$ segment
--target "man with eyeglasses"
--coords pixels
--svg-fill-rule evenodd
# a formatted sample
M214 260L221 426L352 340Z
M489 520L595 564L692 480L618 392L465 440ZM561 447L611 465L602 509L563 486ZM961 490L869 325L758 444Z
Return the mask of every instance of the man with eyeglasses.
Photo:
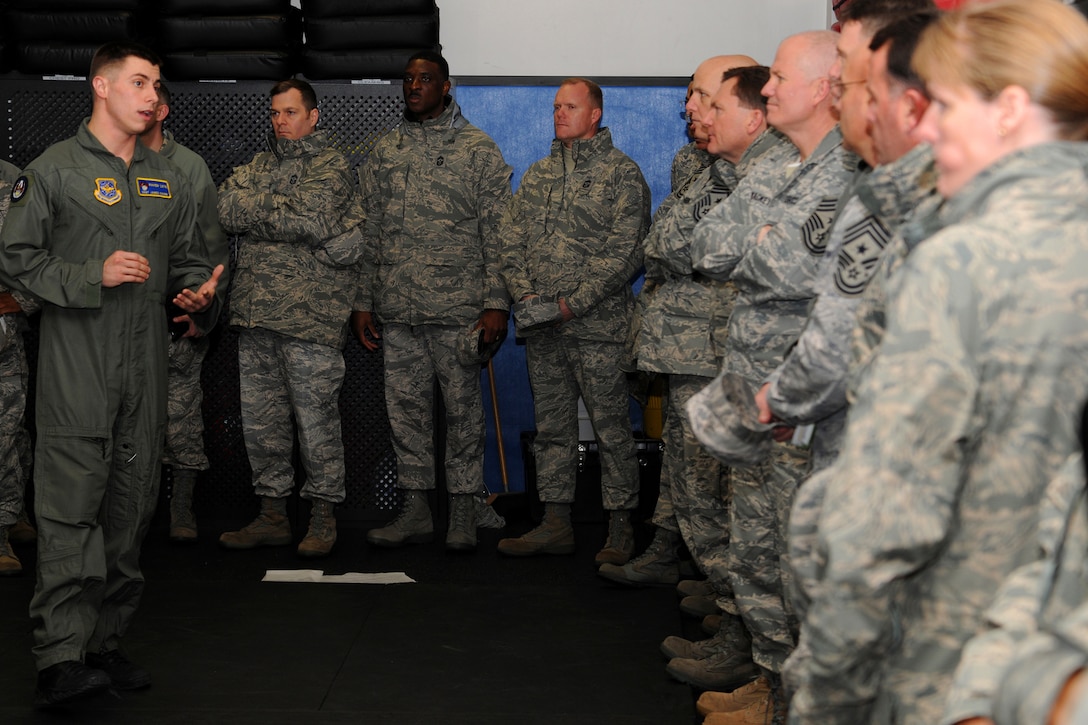
M812 474L798 490L789 519L789 555L796 578L791 594L794 608L803 617L822 566L813 543L826 477L812 475L834 464L844 431L847 409L846 388L857 309L869 279L897 227L918 204L932 193L931 153L909 136L929 104L909 66L910 54L928 15L905 15L915 10L933 10L930 0L855 0L842 14L843 27L837 48L841 70L832 73L844 143L862 156L862 163L834 221L816 285L817 294L803 331L786 360L771 373L757 396L762 421L815 426L812 442ZM785 673L795 688L794 677L803 677L807 659L806 622L801 631L799 648L786 663ZM889 67L889 47L894 50Z

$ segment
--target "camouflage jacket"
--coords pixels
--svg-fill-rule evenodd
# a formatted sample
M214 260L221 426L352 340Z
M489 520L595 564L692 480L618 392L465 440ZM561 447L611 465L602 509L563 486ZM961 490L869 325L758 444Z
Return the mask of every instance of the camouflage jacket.
M21 174L21 169L8 161L0 159L0 180L5 181L9 187L14 184Z
M704 150L698 148L694 142L690 142L679 149L674 156L671 166L670 177L671 182L670 191L674 193L681 189L692 178L715 162L715 157Z
M244 328L262 328L302 340L337 347L344 345L358 275L351 269L337 269L319 261L314 253L327 238L345 232L341 219L352 203L354 185L346 157L329 145L327 134L320 130L297 140L269 137L270 151L258 153L249 164L236 168L220 189L218 207L220 223L228 233L239 234L237 267L231 293L229 324Z
M563 144L553 140L551 155L536 162L526 172L505 216L503 234L505 245L503 271L511 297L517 301L530 293L565 299L575 318L559 327L559 333L577 338L621 342L625 341L632 302L631 280L642 264L642 242L649 224L650 191L637 164L613 146L610 131L603 127L590 139L573 141L574 169L568 177L564 172Z
M779 365L800 333L815 291L816 272L837 203L856 166L856 157L844 150L840 131L836 126L820 143L809 158L799 163L795 147L788 154L770 153L755 165L728 200L712 209L695 228L691 252L694 269L716 279L730 280L737 286L737 296L728 326L725 364L756 387ZM763 240L756 242L765 225L771 226Z
M404 120L399 127L380 140L368 157L360 173L360 188L366 217L365 228L364 282L355 301L355 310L374 310L381 322L464 326L477 319L485 309L509 310L509 301L499 268L501 249L499 225L510 196L510 169L494 141L462 116L458 105L453 101L438 118L419 122Z
M1048 722L1048 714L1061 687L1074 672L1088 664L1088 497L1083 454L1074 452L1048 487L1039 508L1038 545L1041 558L1014 571L1005 581L985 615L984 630L965 645L942 721L950 725L971 717L987 717L1003 724L1029 725Z
M815 468L823 467L836 455L844 426L847 376L858 301L893 233L924 197L934 193L935 183L931 150L928 145L921 144L896 161L863 173L834 221L816 283L816 296L801 334L786 360L769 377L768 403L777 417L793 425L819 423L813 443Z
M648 371L709 377L717 375L724 350L725 334L735 292L734 285L693 274L690 255L691 236L696 225L711 208L730 195L751 166L766 153L789 142L775 131L767 131L753 142L736 165L720 159L690 179L660 205L644 244L647 283L640 294L640 328L636 345L639 368Z
M1046 484L1078 444L1073 422L1088 394L1088 313L1083 302L1088 296L1088 226L1083 201L1088 191L1083 147L1052 142L1010 154L980 173L943 205L937 218L923 225L933 235L914 249L892 277L888 292L887 329L878 354L858 390L839 458L830 473L818 529L818 544L828 563L801 630L811 653L791 705L791 719L805 723L938 722L962 645L981 629L984 610L1008 573L1035 558L1036 510Z
M41 303L37 298L25 291L12 290L0 284L0 293L9 293L22 308L22 312L8 313L0 316L3 320L3 324L0 328L0 352L5 351L16 341L16 337L28 329L27 316L34 313L41 308ZM0 230L9 207L12 183L7 182L4 178L0 177ZM16 173L21 171L15 166Z

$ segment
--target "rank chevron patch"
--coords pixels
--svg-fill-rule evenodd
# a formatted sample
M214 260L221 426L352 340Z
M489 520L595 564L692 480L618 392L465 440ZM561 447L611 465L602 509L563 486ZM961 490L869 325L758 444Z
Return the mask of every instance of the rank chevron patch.
M822 199L813 213L801 228L803 242L810 253L816 256L822 256L826 247L827 236L834 218L837 205L837 198L831 197Z
M869 216L850 226L846 231L843 245L837 257L834 279L836 287L844 296L857 296L864 290L879 262L880 255L891 239L891 235L887 228L875 217Z

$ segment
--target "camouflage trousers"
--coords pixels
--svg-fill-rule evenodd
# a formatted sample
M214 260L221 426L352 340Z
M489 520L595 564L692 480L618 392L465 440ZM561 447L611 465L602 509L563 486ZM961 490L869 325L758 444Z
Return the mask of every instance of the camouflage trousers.
M397 459L398 487L411 490L430 490L435 488L436 474L434 443L434 383L437 378L446 412L446 437L445 460L447 490L453 494L477 493L483 484L483 461L485 441L485 426L480 384L480 369L478 365L464 366L457 360L457 340L462 328L436 325L411 326L386 323L383 327L382 345L384 349L385 394L394 451Z
M32 459L30 440L25 424L25 413L28 379L28 367L21 333L16 332L8 338L8 343L0 352L0 403L3 414L0 418L0 526L12 526L23 509L25 490L29 478Z
M345 373L345 362L341 351L330 346L305 341L258 328L240 330L238 340L241 412L243 435L253 474L254 491L259 497L287 497L294 487L295 475L292 463L295 431L297 427L300 456L306 479L299 494L304 498L341 503L345 497L345 467L338 399Z
M834 469L824 469L809 476L796 491L790 514L788 536L788 547L793 578L789 593L790 601L799 620L803 621L810 602L818 596L819 585L826 565L826 556L819 546L819 520L830 476Z
M708 453L694 436L686 412L686 402L711 382L711 378L687 375L669 375L660 491L652 523L661 528L680 532L696 563L713 587L719 598L719 606L731 614L737 614L729 573L729 511L730 505L729 468Z
M574 501L579 437L578 397L583 399L597 440L601 467L602 502L606 510L632 510L638 506L639 476L630 418L626 374L616 365L624 356L624 343L572 339L552 332L529 337L526 344L527 365L534 401L536 433L533 446L539 497L544 503L570 503Z
M788 597L792 580L786 537L790 507L797 487L808 469L808 451L786 444L774 444L770 459L756 466L732 469L731 482L733 496L730 514L730 570L736 605L753 640L753 659L759 666L780 674L784 662L795 646L799 624Z
M204 451L201 376L202 363L208 351L209 342L206 337L171 340L169 350L168 385L166 438L163 455L163 463L179 468L197 470L205 470L210 467Z

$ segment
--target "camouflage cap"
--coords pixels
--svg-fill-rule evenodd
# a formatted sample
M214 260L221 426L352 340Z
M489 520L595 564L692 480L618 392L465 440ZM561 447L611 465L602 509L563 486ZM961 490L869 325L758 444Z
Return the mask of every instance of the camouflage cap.
M457 347L457 357L462 366L484 365L496 354L507 335L504 329L492 343L483 343L483 337L484 331L482 327L478 327L479 322L473 321L458 338Z
M758 412L751 387L740 375L727 371L720 374L712 383L690 398L686 406L693 433L704 447L716 458L731 466L750 466L765 460L770 453L772 443L771 430L774 425L758 423Z
M517 302L513 308L516 329L519 336L547 327L553 326L562 320L562 313L558 303L548 297L536 296Z

